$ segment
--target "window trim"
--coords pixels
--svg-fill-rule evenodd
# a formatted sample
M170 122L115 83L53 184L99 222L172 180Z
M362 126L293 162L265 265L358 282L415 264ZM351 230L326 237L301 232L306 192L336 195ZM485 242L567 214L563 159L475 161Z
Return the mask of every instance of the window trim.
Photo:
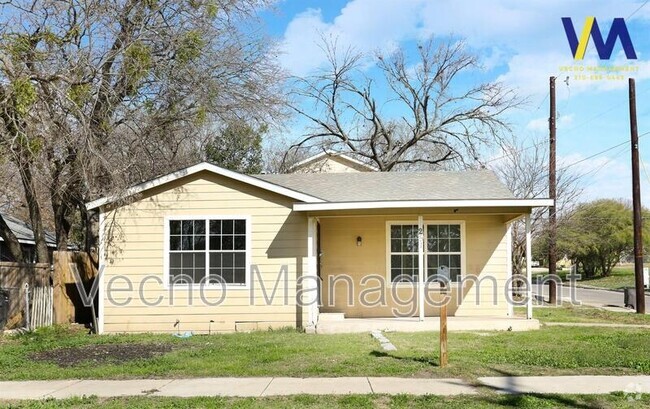
M169 215L164 217L163 242L164 240L163 261L163 285L165 290L174 289L188 289L201 288L201 283L181 284L177 284L171 285L170 281L170 221L183 220L202 220L206 221L206 249L202 250L205 254L206 277L209 276L209 220L245 220L246 226L245 257L245 268L246 272L244 284L225 283L225 287L229 290L250 290L251 272L252 242L252 218L250 215L232 214L198 214L196 215ZM203 289L219 289L224 288L221 284L211 283L203 285Z
M391 262L391 255L393 254L391 250L391 226L398 226L413 225L418 226L418 220L416 219L413 221L409 220L395 221L386 221L386 273L387 279L391 286L411 286L418 283L416 281L412 283L406 282L400 282L394 283L392 279ZM399 252L399 254L413 254L418 255L418 250L414 253L409 253Z
M386 227L385 231L386 239L386 246L385 250L386 262L386 277L390 286L404 286L409 287L416 286L420 283L416 281L412 283L404 282L395 283L392 281L391 266L391 226L398 225L418 225L418 219L406 220L390 220L386 221ZM462 284L462 280L466 275L466 237L465 220L436 220L424 219L423 224L425 231L422 233L426 235L427 225L438 225L451 224L460 225L461 252L460 281L451 281L451 286L456 286ZM426 240L424 246L424 262L423 269L425 277L425 285L428 278ZM436 288L442 286L438 283L428 283L429 288Z

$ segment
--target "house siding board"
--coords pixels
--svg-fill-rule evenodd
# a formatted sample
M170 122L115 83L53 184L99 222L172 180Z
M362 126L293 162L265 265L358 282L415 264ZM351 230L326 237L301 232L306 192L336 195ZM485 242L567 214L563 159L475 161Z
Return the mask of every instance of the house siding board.
M177 332L173 325L177 319L181 322L181 331L207 332L210 319L221 325L212 324L212 331L235 331L237 322L263 322L259 329L300 326L308 313L295 305L296 277L306 270L307 220L305 215L292 212L291 207L295 200L207 172L201 172L152 189L138 197L136 201L122 206L105 209L105 241L107 250L105 256L105 290L111 280L120 275L130 279L134 290L119 292L109 299L106 290L102 292L104 304L104 332ZM252 289L228 289L223 303L218 306L203 305L197 289L189 298L187 289L175 288L176 300L171 306L169 291L152 279L142 283L148 277L164 278L165 218L173 216L245 215L251 217L251 264L259 266L261 278L270 297L282 266L288 266L288 301L283 301L284 282L280 282L272 305L266 305L258 277L253 278ZM148 306L136 296L141 285L146 299L150 302L162 296L162 302L156 306ZM208 289L205 297L218 297L219 291ZM120 307L114 304L124 302L130 295L132 299L128 306ZM254 291L254 304L250 303L251 291ZM114 281L114 287L119 287L123 281Z
M391 287L386 287L387 306L362 307L358 302L361 290L368 289L360 284L362 278L371 274L376 274L386 277L387 266L386 225L388 221L417 221L417 215L401 216L390 215L367 217L321 218L321 275L323 279L323 298L325 305L321 308L321 312L344 312L347 317L387 317L394 316L393 309L399 306L391 300ZM492 293L491 286L482 286L478 291L482 298L489 296L480 306L475 304L477 290L474 285L464 290L460 307L455 301L457 297L457 290L452 291L452 301L448 308L449 314L458 316L469 315L479 315L506 316L507 310L504 288L507 278L506 241L506 228L501 216L483 215L461 216L428 214L423 213L425 222L440 220L448 221L455 220L465 222L465 273L480 278L491 277L495 279L498 287L494 306L491 301ZM329 278L343 273L351 275L354 283L354 306L348 306L346 300L348 295L343 281L338 281L333 295L330 294L328 283ZM409 286L397 286L397 295L404 300L413 299L415 308L399 307L397 311L403 315L417 316L416 289ZM425 308L425 316L439 316L439 309L428 304ZM442 296L439 291L432 289L429 293L432 300L439 301ZM356 236L362 236L362 247L356 247ZM333 305L329 305L332 298L334 299Z
M296 165L291 169L291 173L353 173L374 171L378 170L368 165L364 165L343 155L329 154L324 155L317 155L311 159L308 159Z
M340 159L336 157L323 157L323 158L299 168L296 168L293 172L298 173L354 173L362 171L369 171L360 166L352 163L352 162Z

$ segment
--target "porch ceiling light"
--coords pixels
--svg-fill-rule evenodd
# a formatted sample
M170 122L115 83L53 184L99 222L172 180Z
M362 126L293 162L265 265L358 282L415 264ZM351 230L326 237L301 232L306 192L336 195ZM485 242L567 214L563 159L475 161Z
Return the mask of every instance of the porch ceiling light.
M362 238L361 236L357 236L356 243L356 244L358 247L362 246Z

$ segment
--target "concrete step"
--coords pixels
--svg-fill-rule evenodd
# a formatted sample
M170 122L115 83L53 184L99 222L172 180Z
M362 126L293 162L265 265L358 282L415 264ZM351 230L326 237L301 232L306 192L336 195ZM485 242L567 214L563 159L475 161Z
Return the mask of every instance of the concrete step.
M345 318L345 313L320 313L319 316L319 322L324 322L343 321Z

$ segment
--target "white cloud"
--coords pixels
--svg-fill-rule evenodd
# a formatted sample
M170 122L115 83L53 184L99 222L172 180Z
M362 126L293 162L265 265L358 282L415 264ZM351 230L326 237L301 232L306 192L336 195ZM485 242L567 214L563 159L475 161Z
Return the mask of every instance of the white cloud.
M358 51L390 50L398 44L424 39L430 36L464 38L470 48L479 53L486 70L496 69L503 73L496 78L507 86L518 90L521 97L528 97L533 105L527 116L515 118L520 127L517 131L546 132L548 128L547 118L541 114L547 110L548 78L553 75L559 77L556 84L558 103L558 129L571 129L575 113L578 122L584 122L584 111L589 112L595 93L627 88L627 76L634 76L638 82L650 79L650 60L637 48L638 59L632 63L639 69L634 75L623 74L624 80L577 80L572 72L559 72L559 67L574 65L560 18L567 16L572 17L577 31L581 30L586 15L597 16L601 30L606 31L612 18L628 16L642 4L643 0L626 1L614 0L591 1L587 0L494 0L489 2L476 0L350 0L335 18L326 21L319 10L310 10L295 17L284 34L284 65L296 74L306 74L324 63L324 57L317 45L321 34L338 38L341 46L354 46ZM573 167L586 175L584 181L586 188L583 201L601 197L630 197L631 186L627 156L616 151L588 160ZM646 28L650 17L650 4L638 11L628 23L636 25L636 32L631 30L632 40L644 33L637 28ZM601 64L592 43L581 65L592 66ZM624 65L629 63L617 43L610 65ZM644 176L644 199L650 199L650 177ZM586 155L579 154L562 158L569 163L584 159ZM637 86L638 93L645 90L645 85ZM590 133L597 134L602 130L594 128ZM571 114L564 113L561 109L570 109ZM563 82L569 76L568 86ZM580 94L579 100L572 98Z
M400 42L415 38L418 34L419 20L419 12L426 1L422 0L405 1L401 0L353 0L346 5L332 22L325 22L320 10L310 9L297 15L289 24L285 32L281 49L282 53L281 62L285 68L298 75L304 75L321 66L326 61L322 48L322 38L334 38L342 48L351 47L360 52L389 51L395 48Z
M318 67L325 61L318 44L322 35L337 37L342 46L352 46L362 52L391 49L401 42L422 39L429 36L457 36L465 39L469 46L482 52L487 70L507 63L507 72L498 78L509 86L517 88L523 95L544 96L548 89L548 77L555 74L564 79L565 74L558 72L559 67L573 63L560 18L566 16L573 17L578 31L585 15L594 15L604 19L629 15L643 3L636 1L604 0L599 2L552 0L497 0L488 2L467 0L350 0L332 21L324 21L320 10L309 10L296 16L284 34L282 63L295 74L305 74ZM627 81L570 81L573 95L589 90L610 90L624 87ZM639 71L637 78L642 79L650 77L650 62L638 61ZM634 15L634 20L650 19L650 7L644 7ZM590 48L584 64L597 65L595 51ZM620 52L616 64L627 62ZM607 27L601 22L601 28Z
M317 47L321 35L325 34L330 27L323 21L321 11L314 9L308 9L308 10L296 16L289 24L286 29L284 41L281 48L280 60L282 65L293 73L300 74L304 74L319 66L324 61L325 57L321 49Z

